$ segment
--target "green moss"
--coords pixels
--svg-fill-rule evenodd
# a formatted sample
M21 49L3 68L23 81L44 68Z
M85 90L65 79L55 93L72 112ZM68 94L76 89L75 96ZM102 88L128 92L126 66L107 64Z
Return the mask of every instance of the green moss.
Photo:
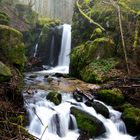
M0 24L7 25L9 25L10 20L9 16L5 13L1 11L0 12Z
M71 112L76 118L77 124L79 129L82 130L82 131L87 133L90 137L97 136L98 136L104 133L105 131L105 129L103 125L98 119L93 116L92 116L86 112L83 111L77 108L73 107L71 108Z
M140 109L139 108L131 107L129 107L129 106L125 108L123 113L122 116L123 119L127 127L129 133L133 135L138 135L139 134L140 126Z
M8 37L11 35L15 37L19 37L20 40L23 36L22 37L22 33L15 29L5 25L0 25L0 35L4 35L3 36L5 35L6 38L8 34L9 36Z
M10 68L4 64L0 61L0 82L4 81L10 78L12 75Z
M60 25L61 21L60 23L60 20L53 19L49 18L39 18L38 20L38 24L42 26L46 25L44 26L50 26L54 27L58 25Z
M134 107L129 103L125 103L121 106L120 107L123 113L123 111L127 108L129 108Z
M62 97L60 93L53 91L51 92L49 92L46 98L48 100L52 101L55 105L59 105L61 103Z
M92 41L88 41L83 44L79 45L81 46L76 47L72 50L70 58L71 62L71 68L72 70L70 72L72 76L76 76L81 77L82 75L80 74L81 70L85 67L88 68L89 64L92 63L96 63L96 59L109 57L110 55L111 57L114 51L113 43L111 39L104 37L99 37L101 38L97 38ZM112 62L109 59L104 61ZM115 61L113 61L114 65L116 65ZM99 64L101 62L102 60L99 60ZM108 62L103 62L106 63Z
M85 67L80 71L80 75L82 79L83 80L87 82L96 83L101 83L105 81L110 79L110 78L119 76L119 72L115 72L115 69L113 72L113 70L118 63L118 61L114 59L110 58L106 59L103 59L95 60Z
M25 124L25 116L23 115L19 115L16 117L11 117L9 120L10 122L15 123L21 125Z
M18 31L15 29L5 25L0 25L0 36L1 34L0 42L0 46L1 52L0 52L3 57L2 60L3 58L5 59L7 58L10 63L15 66L20 70L22 70L24 66L26 60L25 55L24 49L24 45L22 41L22 34Z
M122 90L120 90L116 88L115 88L111 90L107 90L107 89L99 91L98 95L98 99L101 100L110 105L116 106L120 105L124 103L125 99L121 91Z

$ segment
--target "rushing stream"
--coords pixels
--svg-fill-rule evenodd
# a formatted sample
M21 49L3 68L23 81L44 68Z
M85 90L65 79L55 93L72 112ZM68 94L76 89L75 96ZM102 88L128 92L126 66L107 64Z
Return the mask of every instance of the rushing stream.
M77 107L94 116L98 118L104 125L106 129L105 137L95 138L97 140L133 140L134 138L128 135L126 129L124 122L120 119L121 115L121 113L113 109L112 107L108 106L101 102L104 105L109 109L110 117L111 118L107 119L103 116L102 115L97 113L93 107L89 107L84 104L84 102L78 102L73 98L72 93L61 93L62 95L62 100L61 104L56 106L54 103L46 99L46 97L49 91L46 91L37 89L31 92L33 92L32 96L27 93L24 93L25 103L26 108L29 115L29 124L27 128L28 129L30 133L43 140L76 140L79 136L77 125L75 117L71 114L70 113L70 108L73 106ZM70 130L69 127L70 123L72 123L74 127L73 126L73 130ZM27 76L26 82L31 85L31 81L28 81L28 77ZM39 78L39 77L34 81L35 83Z
M92 107L88 107L85 103L86 99L85 98L83 102L78 102L73 98L73 94L69 92L61 92L62 98L62 102L58 105L56 105L52 102L46 99L46 97L48 94L50 90L42 90L36 86L34 90L33 88L30 94L30 92L25 92L23 93L25 101L25 106L27 110L28 114L28 121L29 123L27 127L28 131L35 136L41 140L77 140L80 134L79 135L79 130L77 126L76 118L72 115L70 110L73 106L78 108L91 115L97 118L102 122L104 126L106 131L104 135L93 139L98 140L134 140L135 138L127 134L127 131L124 123L121 119L121 113L115 110L111 107L106 105L103 102L95 100L97 101L95 102L99 102L107 108L108 108L109 112L109 117L108 119L106 118L102 115L96 112L94 108ZM36 84L37 83L41 85L42 83L45 85L50 85L49 78L45 78L46 72L52 80L54 79L57 81L63 80L62 79L55 77L52 76L51 73L59 72L60 73L68 73L69 69L69 58L71 38L71 29L70 25L62 25L64 26L63 31L63 35L62 39L60 55L59 54L58 66L50 70L38 72L35 73L36 77L33 78L29 77L33 74L31 73L26 74L25 80L26 86L31 86ZM72 128L70 129L69 125L70 126L71 124Z

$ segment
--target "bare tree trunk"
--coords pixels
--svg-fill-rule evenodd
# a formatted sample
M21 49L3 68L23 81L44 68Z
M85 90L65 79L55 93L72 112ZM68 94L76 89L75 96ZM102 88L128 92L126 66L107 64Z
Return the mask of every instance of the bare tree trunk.
M118 13L119 24L121 36L122 43L124 55L126 64L126 66L128 74L130 74L129 66L128 63L128 59L126 51L126 47L125 44L123 31L122 26L121 13L119 5L117 5L117 9Z

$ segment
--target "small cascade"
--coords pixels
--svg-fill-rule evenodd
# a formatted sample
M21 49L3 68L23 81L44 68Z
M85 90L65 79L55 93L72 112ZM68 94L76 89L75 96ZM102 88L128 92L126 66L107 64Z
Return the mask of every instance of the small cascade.
M74 98L73 100L72 94L67 93L63 93L62 96L62 100L61 104L57 105L57 106L53 103L46 99L48 92L46 91L41 90L37 90L37 92L30 98L29 99L29 95L25 93L24 96L25 99L28 104L27 109L29 116L30 120L30 124L27 128L30 133L34 135L38 138L42 140L77 140L80 134L79 134L75 117L71 114L70 113L70 108L73 106L77 107L76 106L86 112L97 118L104 124L106 131L106 133L102 136L95 138L95 140L134 140L134 138L127 134L126 131L125 125L121 119L121 113L106 105L102 102L98 101L107 107L110 113L110 117L111 118L107 119L103 116L102 115L97 113L93 107L89 107L85 104L82 102L77 102Z
M78 129L76 119L72 114L70 114L69 127L70 130L74 130Z
M36 57L38 48L39 41L43 33L43 30L42 30L39 36L38 41L35 46L34 52L33 56Z

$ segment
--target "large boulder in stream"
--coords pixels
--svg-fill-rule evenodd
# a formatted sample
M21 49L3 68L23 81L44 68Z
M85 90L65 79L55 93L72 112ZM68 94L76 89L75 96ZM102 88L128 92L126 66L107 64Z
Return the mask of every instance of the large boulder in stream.
M46 98L46 99L51 101L52 102L56 105L59 105L61 103L62 99L62 97L60 93L54 91L50 91L52 92L49 92Z
M98 113L103 115L104 117L109 118L109 111L107 107L101 103L97 101L92 101L94 102L88 101L85 103L88 107L89 106L93 107L96 111Z
M140 109L135 107L131 105L125 105L123 106L124 108L124 112L123 110L122 118L124 121L126 125L128 133L130 133L130 134L135 136L138 135L139 135L140 125Z
M99 136L106 132L105 128L102 122L97 118L82 110L75 107L71 107L71 112L76 118L77 123L78 127L81 131L86 132L89 136L90 137L94 137Z

